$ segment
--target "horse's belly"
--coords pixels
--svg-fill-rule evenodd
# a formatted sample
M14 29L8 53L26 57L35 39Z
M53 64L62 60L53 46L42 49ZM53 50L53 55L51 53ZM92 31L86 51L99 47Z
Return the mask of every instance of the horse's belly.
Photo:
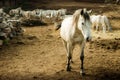
M76 44L81 44L83 40L83 37L82 36L78 36L73 38L73 43Z

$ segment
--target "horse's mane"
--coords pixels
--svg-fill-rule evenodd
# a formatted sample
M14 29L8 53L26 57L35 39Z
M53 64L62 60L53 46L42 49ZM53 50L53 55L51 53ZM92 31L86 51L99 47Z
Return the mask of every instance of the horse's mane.
M88 14L86 9L79 9L75 11L73 15L73 26L77 26L80 15L84 17L85 20L90 20L90 18L89 14Z
M87 10L83 15L84 19L86 20L90 20L90 17L88 13L87 14Z
M81 9L77 10L76 10L73 15L73 26L75 26L76 28L80 15Z

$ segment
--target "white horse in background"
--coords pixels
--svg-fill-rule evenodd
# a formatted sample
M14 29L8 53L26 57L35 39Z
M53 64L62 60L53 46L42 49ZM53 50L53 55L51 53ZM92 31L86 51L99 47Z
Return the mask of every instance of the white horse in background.
M95 31L99 31L99 28L102 28L104 33L107 31L105 30L111 31L112 29L109 19L108 20L107 16L103 15L92 15L90 16L92 23L92 27L95 29L97 30Z
M15 9L11 9L9 12L9 15L15 16L16 15L20 15L21 10L22 11L21 7L19 7Z
M69 71L71 70L70 64L72 60L72 55L75 44L78 44L79 45L81 49L80 53L81 55L80 54L81 66L81 71L80 71L83 76L85 74L83 65L84 59L84 49L86 41L90 41L91 39L91 30L90 32L92 24L93 23L91 23L89 14L88 14L86 9L78 9L80 10L76 10L74 14L73 15L73 16L68 17L63 20L62 25L61 23L60 35L63 40L67 53L67 65L66 70Z

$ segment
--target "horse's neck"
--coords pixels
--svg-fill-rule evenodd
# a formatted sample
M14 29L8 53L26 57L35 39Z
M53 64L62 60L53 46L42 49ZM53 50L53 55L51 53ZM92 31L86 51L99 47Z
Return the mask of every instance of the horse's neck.
M79 16L74 15L72 16L73 18L73 27L77 27L76 28L78 27Z

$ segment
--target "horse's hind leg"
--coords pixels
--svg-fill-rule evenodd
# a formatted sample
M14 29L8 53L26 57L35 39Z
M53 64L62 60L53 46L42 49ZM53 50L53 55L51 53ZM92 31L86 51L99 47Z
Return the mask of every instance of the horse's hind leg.
M103 29L103 33L106 33L106 25L104 24L102 25Z
M112 31L112 28L109 20L107 19L109 18L105 18L105 23L107 27L107 28L108 31Z
M108 27L108 31L112 31L112 28L110 22L105 24L108 26L106 27Z

